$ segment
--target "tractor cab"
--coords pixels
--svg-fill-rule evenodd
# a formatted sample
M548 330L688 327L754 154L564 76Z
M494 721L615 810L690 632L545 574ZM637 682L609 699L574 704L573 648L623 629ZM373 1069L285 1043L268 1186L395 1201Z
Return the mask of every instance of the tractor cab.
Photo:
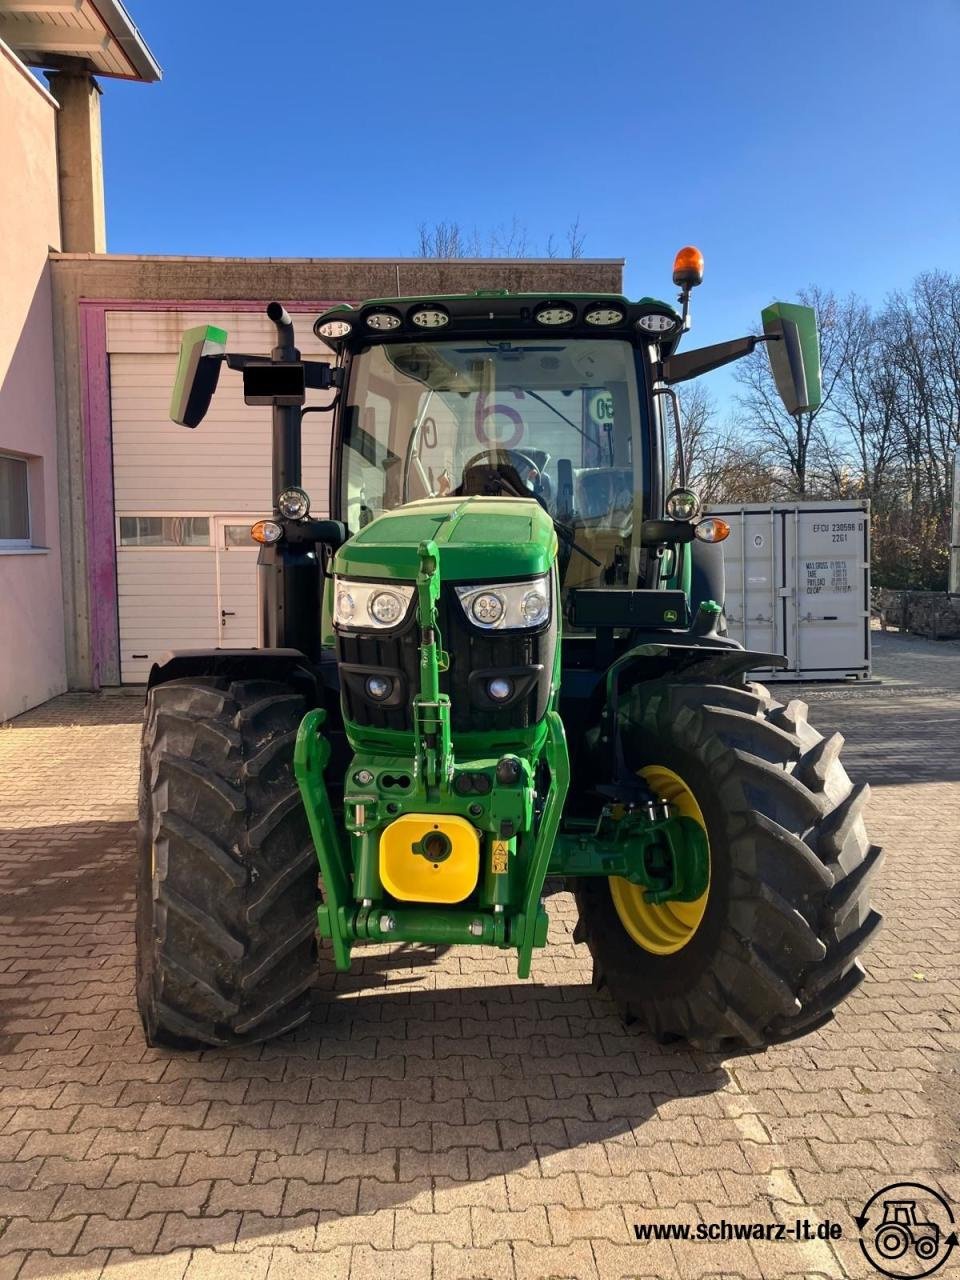
M368 319L396 313L362 309L357 317L358 342L343 349L347 376L339 430L339 471L333 498L345 523L355 531L386 511L426 498L470 496L533 498L557 524L562 543L562 587L642 584L639 532L650 497L650 427L643 371L630 335L547 334L529 301L519 297L499 301L500 315L485 338L469 332L460 338L369 340ZM455 299L461 312L489 310L489 299ZM318 332L338 322L320 318ZM621 298L619 314L626 320L627 305Z

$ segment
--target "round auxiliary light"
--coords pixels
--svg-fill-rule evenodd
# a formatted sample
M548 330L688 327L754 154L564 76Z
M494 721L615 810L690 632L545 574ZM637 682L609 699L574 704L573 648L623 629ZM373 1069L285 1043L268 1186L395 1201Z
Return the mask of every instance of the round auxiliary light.
M400 327L401 323L400 317L393 312L385 311L375 311L368 314L365 318L365 322L368 328L378 331L387 331L394 330Z
M350 321L336 319L317 323L314 330L318 337L330 339L340 339L345 337L351 332L353 327Z
M666 498L665 507L667 514L674 520L687 522L693 520L699 513L701 509L700 499L692 490L679 488L672 491Z
M356 602L352 594L346 590L340 590L337 595L336 602L336 609L337 619L345 623L350 623L354 618L356 611Z
M250 530L252 539L261 544L272 544L279 541L283 533L282 527L276 522L272 520L261 520L254 523Z
M286 519L297 520L303 519L308 515L310 508L310 499L305 490L299 487L292 487L280 492L277 501L277 507L281 515Z
M512 681L504 677L496 677L488 682L487 687L487 691L488 695L493 701L501 703L507 701L512 695L514 690L514 686Z
M505 607L505 602L499 594L492 592L485 592L475 597L471 605L471 613L475 621L483 626L492 627L503 618Z
M535 320L540 324L548 326L557 326L569 324L574 320L576 314L573 308L566 304L559 303L541 307L535 314Z
M390 696L393 690L393 680L385 676L372 675L365 680L365 691L370 698L380 703Z
M414 325L425 329L440 328L446 326L449 321L449 316L445 311L439 308L422 308L413 312L409 318Z
M640 316L636 322L636 326L643 331L652 334L661 334L669 332L677 326L677 318L673 315L657 312L652 312Z
M383 625L391 625L400 620L404 611L404 606L400 597L394 592L387 590L382 590L372 595L368 603L368 609L371 617L377 622Z
M695 535L699 540L709 543L716 543L724 541L729 535L731 531L729 523L718 517L710 517L699 522L694 529Z
M527 592L523 597L520 607L521 614L526 624L530 626L538 625L545 621L549 613L549 601L547 595L537 587Z
M625 313L621 308L613 307L598 307L589 308L584 314L583 319L589 325L601 327L622 323L625 318Z

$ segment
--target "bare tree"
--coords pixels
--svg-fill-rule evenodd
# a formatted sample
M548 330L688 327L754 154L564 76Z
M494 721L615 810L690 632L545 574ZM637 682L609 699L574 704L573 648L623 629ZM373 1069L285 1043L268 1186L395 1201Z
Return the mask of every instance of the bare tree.
M481 250L480 239L475 228L470 234L464 230L459 223L441 221L431 224L420 222L418 229L418 256L426 258L452 259L484 256Z
M483 238L476 228L468 232L456 221L421 222L418 227L417 253L419 257L449 259L466 258L505 258L520 259L538 255L532 244L527 226L515 213L508 224L498 224ZM567 257L574 259L582 258L586 233L581 229L579 214L566 232ZM551 258L560 258L556 234L551 232L547 238L544 256Z
M724 502L746 502L769 501L782 487L783 477L749 438L738 421L720 420L714 400L703 384L694 382L684 393L680 401L685 470L688 482L706 505Z
M582 259L586 234L582 229L580 222L580 215L578 214L567 230L568 257L572 259Z

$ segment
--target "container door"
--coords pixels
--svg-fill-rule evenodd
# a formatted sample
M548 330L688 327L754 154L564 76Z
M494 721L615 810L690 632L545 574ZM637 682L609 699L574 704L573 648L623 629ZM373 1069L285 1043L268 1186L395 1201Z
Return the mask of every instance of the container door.
M731 533L724 545L726 600L725 610L729 634L746 648L764 652L782 652L781 629L778 617L778 567L780 554L779 521L770 509L731 509L723 506L718 512L731 524Z
M219 517L215 518L217 576L218 648L255 648L258 642L257 609L257 562L259 547L251 538L250 529L256 516Z
M794 576L787 609L788 651L799 672L825 676L866 675L869 670L868 549L868 513L861 507L845 509L799 509L785 513L786 563Z

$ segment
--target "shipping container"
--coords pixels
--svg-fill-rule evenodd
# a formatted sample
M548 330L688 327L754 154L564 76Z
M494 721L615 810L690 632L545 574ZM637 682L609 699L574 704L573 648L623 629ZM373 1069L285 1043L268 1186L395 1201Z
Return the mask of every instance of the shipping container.
M725 554L726 616L729 634L749 649L780 653L788 658L784 671L759 670L753 674L764 682L780 680L864 680L870 678L870 528L869 501L712 505L708 514L723 516L731 525L731 534L723 545Z

